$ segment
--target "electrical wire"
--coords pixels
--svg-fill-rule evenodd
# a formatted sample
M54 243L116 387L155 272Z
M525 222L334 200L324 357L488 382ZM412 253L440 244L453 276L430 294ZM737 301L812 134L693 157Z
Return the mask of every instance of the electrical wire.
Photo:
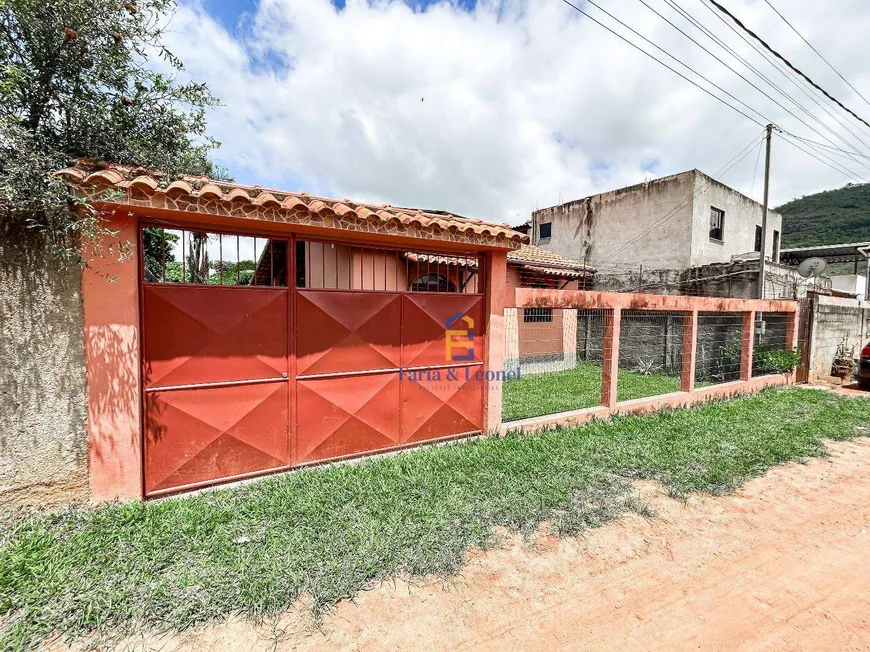
M721 12L726 15L743 30L760 43L771 53L775 56L793 71L822 93L830 100L839 106L865 125L870 129L870 124L850 109L820 86L768 44L760 37L746 26L735 16L724 7L716 0L706 0L709 2Z
M786 80L800 91L827 115L866 147L870 150L870 145L851 129L849 125L841 120L839 116L829 110L827 106L821 103L790 75L785 72L770 55L753 40L748 38L729 21L724 18L721 14L710 6L703 0L699 0L700 4L756 52L780 74ZM822 96L810 85L810 90L818 96ZM664 0L675 3L676 0Z
M607 262L647 236L652 230L666 223L676 215L678 211L690 204L699 195L706 189L710 182L706 180L688 199L684 200L652 224L640 234L625 244L598 263L591 263L593 266ZM716 180L716 177L722 177L745 158L754 148L758 140L763 140L765 136L757 136L746 146L716 172L712 175L711 180Z
M853 180L867 183L865 182L867 181L858 175L842 167L836 162L831 159L827 159L828 162L799 145L795 142L789 139L789 136L785 131L780 134L784 141L815 159L818 161Z
M861 149L848 141L765 75L693 16L690 12L682 7L673 0L663 0L667 5L682 17L755 74L801 111L840 141L850 148ZM866 142L816 100L777 67L773 64L776 70L792 83L806 96L870 151L870 143ZM713 12L717 19L721 21L761 55L765 60L771 63L752 41L747 40L743 35L717 13ZM824 138L833 146L833 142L817 130L798 118L805 125ZM742 77L737 71L704 48L700 46L724 65ZM668 22L686 36L697 43L682 30L663 17ZM855 156L867 157L859 152L851 151ZM788 111L792 116L797 117L776 101L776 104ZM708 10L713 11L708 6L704 5ZM854 162L863 165L859 160ZM851 150L841 150L846 153ZM659 15L654 9L649 8Z
M755 182L756 182L758 166L760 161L760 157L763 146L763 139L758 146L758 152L753 172L753 178L751 186L748 195L751 195L754 189Z
M828 148L838 153L846 155L852 155L870 159L870 156L865 155L858 153L845 151L820 142L805 138L784 130L781 130L787 133L792 137L805 142L822 147Z
M753 118L738 108L730 104L720 97L716 95L696 82L665 63L597 19L568 0L560 0L565 4L582 14L594 22L650 58L691 84L756 124L763 127L764 124ZM668 53L665 53L671 57L712 85L718 87L698 73L693 70ZM766 119L763 115L750 107L747 107L751 110ZM746 106L742 101L736 100ZM720 88L723 92L727 92Z
M776 8L769 0L765 0L766 4L804 41L839 77L866 103L870 106L870 101L862 94L816 49Z
M735 69L659 12L644 0L637 0L644 6L713 58L779 107L819 136L827 140L827 137L788 108ZM823 127L827 129L848 146L852 145L843 139L820 120L790 97L786 96L792 102ZM870 165L857 161L856 162L870 170Z

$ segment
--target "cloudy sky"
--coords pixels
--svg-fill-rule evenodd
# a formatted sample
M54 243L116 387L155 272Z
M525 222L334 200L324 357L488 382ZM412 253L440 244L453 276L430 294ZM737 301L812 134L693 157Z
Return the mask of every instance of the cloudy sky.
M558 0L180 0L182 6L169 25L167 40L194 79L207 81L224 105L210 114L211 133L223 143L215 158L241 182L395 205L441 209L490 220L521 223L534 209L696 167L711 175L761 135L762 127L726 107ZM846 144L789 102L683 19L668 2L677 3L854 147L870 155L870 130L825 104L832 117L735 34L700 0L596 0L596 3L788 131L845 149ZM870 72L865 36L870 32L870 4L864 0L770 0L866 98L870 98ZM763 0L721 0L737 16L845 104L870 121L870 107L800 40ZM847 183L850 179L776 138L773 152L772 203ZM763 159L758 165L760 147L754 147L722 180L760 200ZM645 3L675 23L817 130L803 124L703 51L650 10ZM574 3L648 49L653 49L583 0ZM870 178L870 159L853 160L829 155L861 178ZM655 53L688 76L694 76L659 52ZM763 125L767 120L740 106Z

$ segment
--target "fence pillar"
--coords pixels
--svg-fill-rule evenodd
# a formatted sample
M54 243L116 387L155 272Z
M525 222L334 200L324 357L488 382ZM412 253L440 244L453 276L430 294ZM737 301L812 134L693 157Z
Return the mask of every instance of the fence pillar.
M485 254L485 318L487 322L486 334L485 359L484 363L486 371L496 371L500 372L504 370L505 343L505 332L504 328L505 314L506 285L505 280L507 275L506 252L502 250L494 250ZM491 380L486 383L484 411L484 434L498 433L501 427L502 415L502 380Z
M740 374L740 380L744 381L749 380L752 376L753 351L754 341L754 331L756 316L756 311L743 312L742 340L741 345Z
M681 392L694 392L695 380L698 322L698 310L694 309L691 313L684 313L683 328L682 357L681 382Z
M575 309L562 309L562 335L563 367L566 369L574 369L577 365L577 321L578 311Z
M605 313L602 364L602 381L601 404L610 408L616 407L617 402L619 350L621 325L621 308L617 307Z
M798 310L792 313L788 314L786 323L785 342L786 349L793 350L798 349L799 330L798 326L799 322L799 317L800 303L798 303ZM795 383L797 379L798 368L796 367L789 373L790 383ZM798 366L801 366L799 361Z

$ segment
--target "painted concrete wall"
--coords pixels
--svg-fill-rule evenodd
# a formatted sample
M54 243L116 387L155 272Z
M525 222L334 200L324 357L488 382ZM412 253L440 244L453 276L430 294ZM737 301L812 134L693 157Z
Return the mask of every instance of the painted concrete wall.
M759 203L695 169L694 174L694 187L691 265L697 266L730 261L733 257L754 252L756 225L761 226L762 207ZM709 233L711 206L724 211L725 215L724 235L721 243L710 239ZM773 247L774 231L782 234L782 216L769 209L767 226L766 255L771 260L773 256Z
M136 218L124 213L105 215L116 236L106 238L86 254L94 261L82 274L82 290L84 301L85 350L87 363L87 415L90 496L95 500L137 499L143 496L140 373L140 302L138 270L138 232Z
M636 266L640 263L657 268L683 268L691 265L692 234L690 230L692 206L690 200L694 186L693 173L686 172L537 211L533 214L533 244L575 259ZM552 236L547 240L537 240L538 224L552 222ZM670 215L667 220L652 228L665 215Z
M622 265L634 271L642 265L649 270L678 269L730 261L732 257L752 252L755 244L755 227L761 223L761 204L696 170L686 172L536 211L532 215L533 243L566 256L600 265ZM722 243L712 242L709 237L711 206L725 211L725 229ZM767 247L768 257L773 253L773 231L781 232L782 217L769 210ZM550 239L537 240L541 223L552 223Z
M0 394L0 506L87 498L87 439L85 427L85 362L81 289L81 271L78 265L65 263L50 255L41 241L28 233L0 234Z
M832 289L841 292L855 295L855 298L864 298L866 291L866 277L863 275L835 275L831 277Z
M854 347L854 355L859 357L861 349L870 337L870 303L853 299L824 296L815 296L813 303L813 325L811 337L811 348L809 371L810 382L815 378L828 377L839 346L842 342L848 347Z

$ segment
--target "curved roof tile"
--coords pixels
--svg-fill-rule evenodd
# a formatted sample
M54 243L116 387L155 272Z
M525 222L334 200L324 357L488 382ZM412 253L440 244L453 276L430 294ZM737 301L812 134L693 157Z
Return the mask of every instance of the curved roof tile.
M312 196L305 192L296 193L266 189L211 179L206 177L186 176L165 185L161 181L165 174L117 164L104 164L82 159L55 174L73 185L83 188L95 186L110 186L122 191L135 190L151 195L161 193L172 200L183 199L193 204L199 200L214 201L226 204L250 204L265 209L268 205L284 211L334 218L336 228L353 228L360 221L400 224L405 228L415 228L436 238L446 238L459 235L467 236L477 243L500 247L515 248L529 241L528 236L512 230L508 225L491 223L438 211L369 204ZM117 202L142 204L143 197L132 198L128 195ZM215 211L212 204L199 203L199 210L204 213ZM231 216L234 209L226 207Z

